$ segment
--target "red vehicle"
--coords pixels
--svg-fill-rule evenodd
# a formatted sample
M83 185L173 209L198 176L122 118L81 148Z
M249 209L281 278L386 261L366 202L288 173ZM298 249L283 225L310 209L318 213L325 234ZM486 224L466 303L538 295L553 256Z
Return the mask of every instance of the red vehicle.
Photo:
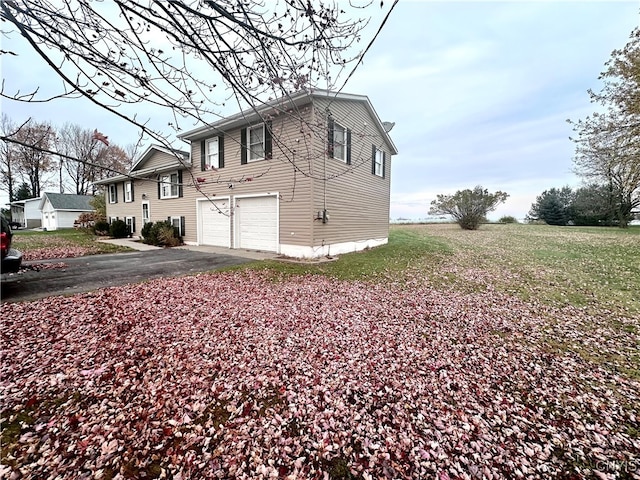
M15 249L11 248L11 244L13 235L9 222L2 215L1 220L0 245L1 261L1 274L13 273L18 271L22 262L22 253Z

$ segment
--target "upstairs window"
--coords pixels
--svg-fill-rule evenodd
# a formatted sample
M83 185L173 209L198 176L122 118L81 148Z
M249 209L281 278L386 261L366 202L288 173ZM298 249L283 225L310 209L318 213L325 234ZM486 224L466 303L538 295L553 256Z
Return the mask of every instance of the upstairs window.
M203 171L222 168L224 166L223 151L223 137L216 137L202 141L201 171Z
M384 178L385 176L385 170L386 156L383 150L379 149L374 145L372 148L372 174Z
M345 128L335 123L334 128L334 158L341 160L346 162L346 141L347 133Z
M271 121L266 123L246 128L241 130L241 143L242 147L241 154L241 164L245 164L249 162L272 158L272 150Z
M128 182L124 182L124 201L127 202L133 202L133 182L131 181L126 181Z
M117 203L117 184L109 184L109 203L112 204Z
M263 159L265 157L264 138L264 125L259 125L248 129L248 133L249 141L248 145L249 151L249 156L248 161L254 161Z
M331 118L328 119L328 141L327 150L328 156L342 161L349 165L351 164L351 130L338 124Z

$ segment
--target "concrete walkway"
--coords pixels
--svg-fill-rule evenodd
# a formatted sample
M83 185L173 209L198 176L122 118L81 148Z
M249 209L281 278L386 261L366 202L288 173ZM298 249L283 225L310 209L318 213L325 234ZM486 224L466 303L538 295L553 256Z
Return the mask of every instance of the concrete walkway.
M272 252L265 252L242 249L233 249L221 247L209 246L184 245L174 248L220 255L228 255L258 260L273 259L279 255ZM148 245L134 239L128 238L122 239L100 239L97 241L128 247L135 250L143 251L163 249L163 247Z

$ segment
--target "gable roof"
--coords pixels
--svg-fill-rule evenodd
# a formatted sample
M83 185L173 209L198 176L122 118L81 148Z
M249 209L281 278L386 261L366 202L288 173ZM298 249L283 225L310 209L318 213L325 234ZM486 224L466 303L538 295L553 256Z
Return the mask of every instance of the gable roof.
M94 182L94 185L101 185L124 181L134 178L141 178L154 173L166 172L166 171L190 167L190 152L175 149L171 149L157 144L154 144L149 146L134 164L128 174L117 175ZM160 166L147 168L142 168L146 162L157 152L164 153L173 157L171 161L166 162Z
M131 173L136 170L140 170L140 167L151 157L157 152L161 152L170 155L174 156L179 159L186 163L188 162L190 156L190 152L176 149L173 150L157 144L151 144L140 157L133 165L130 170L130 174Z
M260 119L262 114L273 112L277 113L284 112L294 107L298 107L311 102L315 98L321 98L362 102L374 121L382 136L391 148L394 155L399 153L388 132L375 111L367 96L323 90L305 90L263 104L255 109L248 109L241 112L214 122L178 135L180 139L191 142L204 139L213 133L224 133L224 131L239 127Z
M45 201L48 199L54 209L58 210L75 211L91 211L95 209L89 203L94 197L91 195L79 195L71 194L49 193L45 192L40 200L39 209L42 210Z

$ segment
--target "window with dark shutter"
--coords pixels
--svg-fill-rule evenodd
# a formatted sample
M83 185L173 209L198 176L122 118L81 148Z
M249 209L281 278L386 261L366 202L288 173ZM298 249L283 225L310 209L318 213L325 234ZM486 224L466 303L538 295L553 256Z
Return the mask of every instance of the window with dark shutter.
M386 152L383 152L382 161L382 178L385 178L386 166Z
M376 171L376 163L375 165L376 159L376 149L375 145L372 145L372 149L371 166L371 173L375 175Z
M328 157L333 158L334 154L334 126L335 124L333 119L329 117L328 122L328 136L327 151Z
M224 136L220 134L218 141L218 152L219 168L223 168L224 166Z
M372 147L372 174L384 178L384 169L385 153L374 145Z
M201 144L201 171L205 171L206 169L206 141L202 139Z
M264 130L264 158L268 159L272 159L272 135L271 131L272 127L272 122L270 121L265 123Z
M247 164L247 130L249 129L243 128L241 131L241 164Z

